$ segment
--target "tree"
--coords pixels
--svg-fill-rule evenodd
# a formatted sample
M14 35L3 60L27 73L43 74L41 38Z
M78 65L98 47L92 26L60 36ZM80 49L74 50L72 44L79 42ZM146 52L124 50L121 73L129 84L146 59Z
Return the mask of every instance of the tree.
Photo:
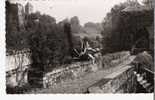
M70 55L70 49L72 48L71 43L72 40L70 39L72 38L70 35L70 26L68 26L68 24L63 27L62 25L56 23L54 18L47 15L41 15L39 18L39 22L37 26L38 26L35 31L31 36L30 38L30 42L29 42L31 47L32 53L32 58L34 62L40 64L37 66L42 65L44 66L39 66L44 68L42 69L49 71L48 69L52 69L59 65L63 64L65 61L65 57L69 55Z
M71 29L72 33L79 33L81 29L80 22L77 16L75 16L70 19Z
M146 6L151 8L152 10L153 6L153 0L143 0L143 4L146 5Z
M106 17L105 17L103 22L102 23L103 29L102 34L103 38L103 42L102 42L104 46L103 48L106 49L103 51L110 52L114 52L122 50L126 50L130 48L128 45L130 40L130 36L129 35L130 33L127 29L126 31L125 25L130 25L130 23L128 22L124 22L123 24L122 18L124 19L128 19L129 17L130 16L124 17L122 17L122 14L121 14L124 9L128 7L132 7L131 6L135 7L135 5L139 5L139 3L135 1L131 1L129 2L125 2L114 6L109 13L107 13ZM128 40L129 38L128 44L126 40Z

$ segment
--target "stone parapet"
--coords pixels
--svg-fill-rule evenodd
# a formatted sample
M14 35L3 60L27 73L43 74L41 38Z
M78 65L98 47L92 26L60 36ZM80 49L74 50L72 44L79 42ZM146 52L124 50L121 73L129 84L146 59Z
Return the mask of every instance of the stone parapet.
M45 74L43 78L43 84L44 88L52 87L53 86L58 84L59 83L65 82L65 81L69 80L73 80L86 74L92 72L99 70L102 67L97 65L99 64L92 64L92 62L81 62L79 63L71 64L69 65L65 68L58 69L54 70L51 72Z
M123 66L125 67L117 71L112 73L113 74L108 75L103 79L93 85L88 88L89 93L135 93L136 91L136 86L137 82L136 81L136 77L133 72L134 72L134 67L132 66L126 65L128 66Z

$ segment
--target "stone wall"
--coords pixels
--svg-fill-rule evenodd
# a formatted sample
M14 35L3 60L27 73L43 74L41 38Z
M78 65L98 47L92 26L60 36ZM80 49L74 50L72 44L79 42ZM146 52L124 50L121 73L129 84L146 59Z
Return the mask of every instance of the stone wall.
M23 67L31 64L32 63L31 58L31 54L29 53L22 53L21 51L21 53L9 55L6 56L6 71L10 71L19 68L17 67L22 67L23 69Z
M28 80L27 81L28 73L28 67L30 66L24 66L24 69L21 70L17 69L6 72L6 86L10 87L14 87L19 86L19 87L24 85L27 84Z
M59 83L65 82L65 81L69 80L73 80L77 78L90 72L93 72L101 69L105 67L106 64L106 67L112 67L116 66L121 63L125 60L129 58L130 55L128 51L123 51L125 52L119 52L111 54L109 54L99 58L95 64L92 64L91 60L90 62L79 62L72 64L68 65L67 67L63 67L60 69L52 70L54 71L45 74L43 78L43 84L45 88L50 87L51 87L58 84Z
M27 83L27 73L28 69L30 66L32 62L30 58L30 53L17 53L19 54L7 55L6 58L6 85L11 87L18 86L22 85Z
M92 63L92 61L80 62L74 62L73 64L63 65L60 67L50 72L44 73L43 77L39 77L39 80L41 80L41 83L44 88L46 88L54 86L58 84L60 84L66 81L73 80L80 77L88 73L94 72L104 68L103 64L104 62L104 65L107 64L107 67L112 67L116 66L121 63L130 56L129 52L117 52L119 53L109 54L102 57L104 58L100 57L99 60L98 58L95 64ZM30 70L29 68L32 62L30 59L30 53L26 53L20 54L19 52L19 54L7 56L6 59L7 60L6 65L7 69L6 76L6 82L7 86L19 86L28 83L28 79L34 79L34 77L28 77L28 68L30 72ZM105 59L107 62L105 64ZM35 72L39 73L40 72L36 71ZM106 60L107 57L108 60ZM34 72L34 70L32 71Z
M100 63L92 64L92 62L76 62L78 63L71 64L64 68L54 70L51 72L45 74L43 78L43 84L44 88L52 87L53 86L66 81L73 80L86 74L92 72L99 70L102 67Z
M135 93L136 91L136 83L137 85L136 77L133 72L134 71L134 67L132 66L126 65L128 66L123 66L125 67L107 76L103 79L93 85L89 87L88 91L90 92L88 93Z

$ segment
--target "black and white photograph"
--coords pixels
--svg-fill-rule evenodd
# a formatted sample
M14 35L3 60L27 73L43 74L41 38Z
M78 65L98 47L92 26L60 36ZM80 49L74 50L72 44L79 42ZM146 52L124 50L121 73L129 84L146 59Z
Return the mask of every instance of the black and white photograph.
M154 0L5 0L5 32L6 30L5 39L6 47L5 60L5 66L6 94L104 94L138 94L143 93L147 94L154 93L154 15Z

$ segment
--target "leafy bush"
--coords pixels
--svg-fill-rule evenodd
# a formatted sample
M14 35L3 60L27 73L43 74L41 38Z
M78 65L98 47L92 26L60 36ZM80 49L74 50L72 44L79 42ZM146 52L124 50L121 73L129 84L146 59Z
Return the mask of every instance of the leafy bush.
M29 44L30 42L30 48L32 52L32 57L33 63L37 64L38 66L43 67L43 70L46 70L51 69L55 67L58 65L65 63L68 58L70 58L66 56L70 56L68 48L69 48L68 39L67 35L64 31L63 27L58 24L56 24L54 19L51 17L47 15L40 15L37 29L35 31L30 37L30 39ZM52 68L48 68L51 67L53 67ZM45 19L47 20L42 20ZM44 66L39 66L42 65Z
M122 62L124 60L130 55L129 52L128 52L122 51L124 52L118 52L104 55L102 58L103 67L112 67L116 66Z

